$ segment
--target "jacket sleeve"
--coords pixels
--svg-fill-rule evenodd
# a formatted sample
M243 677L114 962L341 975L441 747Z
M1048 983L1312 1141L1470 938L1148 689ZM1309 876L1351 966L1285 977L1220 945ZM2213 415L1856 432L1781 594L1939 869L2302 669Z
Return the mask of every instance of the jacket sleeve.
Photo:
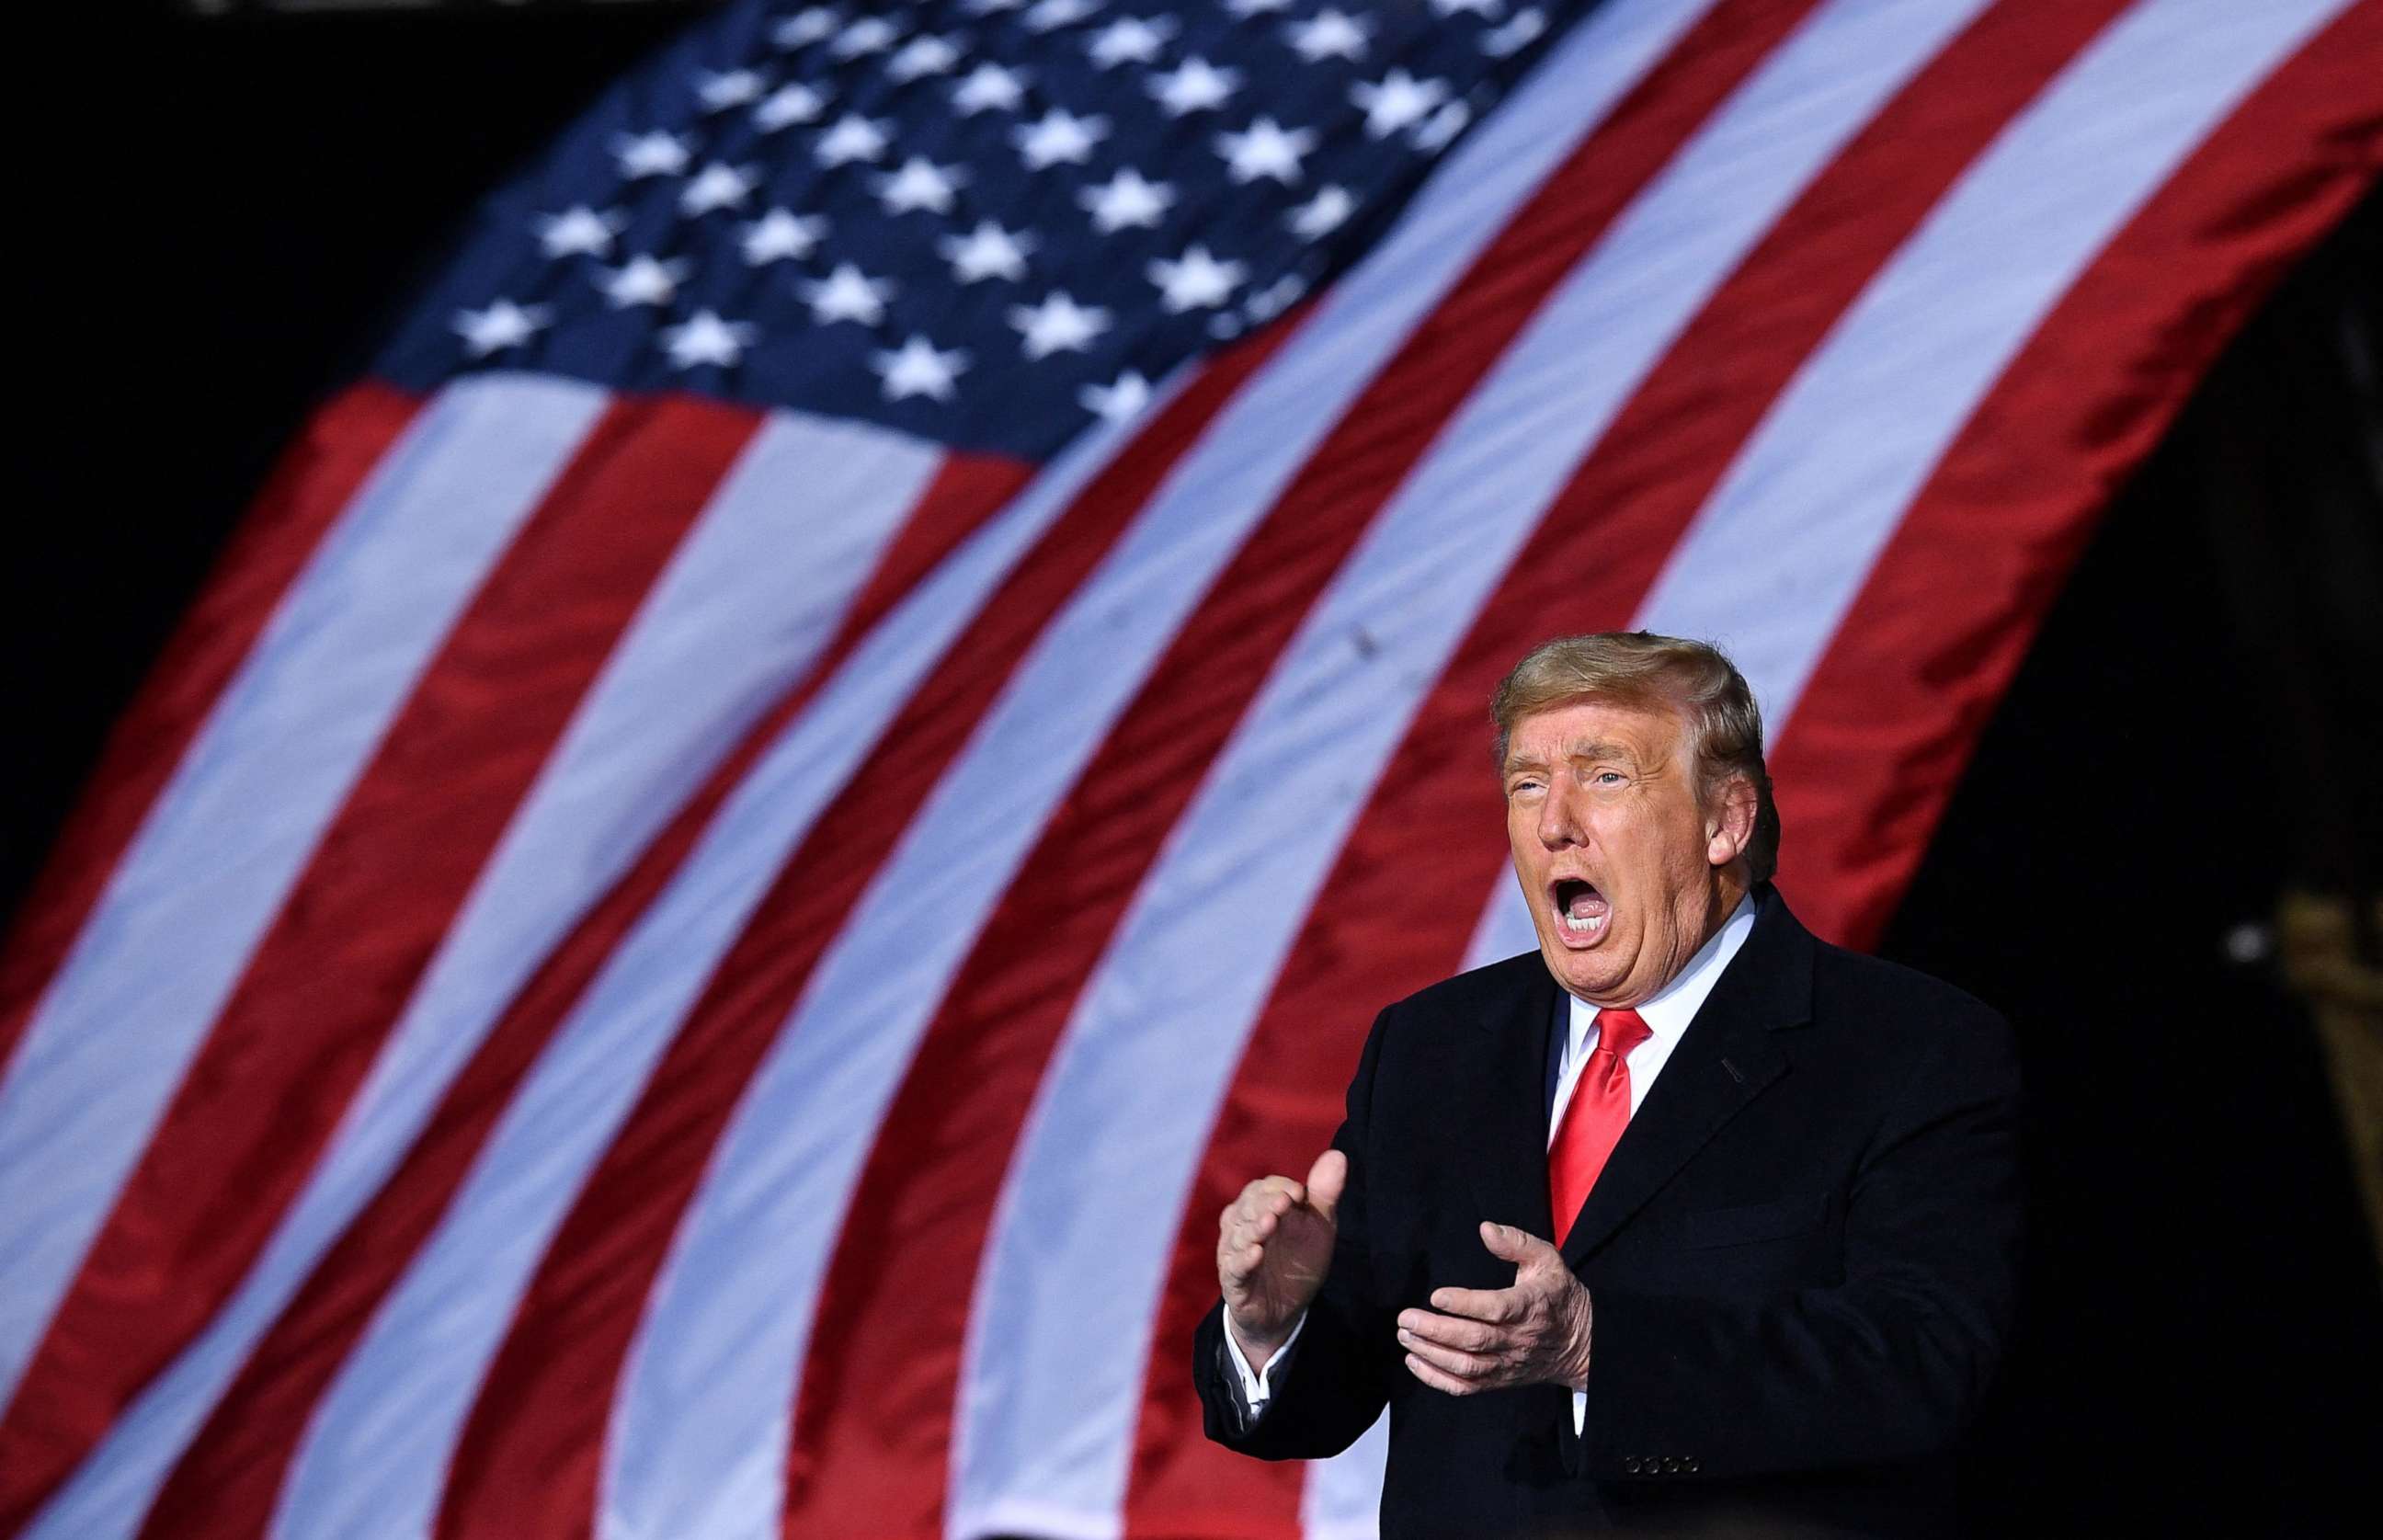
M1613 1287L1592 1290L1594 1320L1586 1426L1565 1448L1576 1473L1599 1481L1663 1476L1728 1478L1920 1459L1947 1451L1976 1408L2005 1342L2013 1311L2020 1224L2017 1064L2007 1027L1982 1014L1942 1034L1894 1099L1846 1196L1843 1283L1763 1299L1666 1298Z
M1389 1315L1371 1296L1365 1219L1369 1113L1375 1071L1394 1007L1377 1016L1347 1097L1345 1118L1331 1144L1349 1157L1350 1173L1336 1216L1335 1258L1285 1364L1274 1373L1272 1397L1255 1418L1250 1417L1224 1343L1222 1300L1209 1311L1195 1334L1192 1365L1207 1437L1235 1450L1270 1460L1329 1458L1349 1447L1377 1421L1386 1401L1395 1337Z

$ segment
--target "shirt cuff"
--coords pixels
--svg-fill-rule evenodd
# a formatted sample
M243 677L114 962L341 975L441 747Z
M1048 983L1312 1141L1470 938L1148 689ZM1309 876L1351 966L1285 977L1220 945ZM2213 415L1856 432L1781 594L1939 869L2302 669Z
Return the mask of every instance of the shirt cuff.
M1225 1341L1230 1360L1240 1378L1245 1402L1253 1420L1273 1395L1272 1374L1286 1361L1286 1356L1304 1326L1305 1314L1303 1311L1289 1335L1270 1357L1264 1370L1253 1370L1236 1338L1229 1320L1222 1323Z
M1574 1429L1576 1438L1585 1435L1586 1390L1576 1390L1571 1391L1572 1417Z

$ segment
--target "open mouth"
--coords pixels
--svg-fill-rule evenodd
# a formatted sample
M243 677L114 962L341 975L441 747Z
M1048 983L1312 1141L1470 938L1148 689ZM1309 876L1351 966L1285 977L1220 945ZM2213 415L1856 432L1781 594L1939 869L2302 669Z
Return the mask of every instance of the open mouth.
M1569 939L1587 941L1600 936L1611 915L1611 905L1593 884L1580 878L1564 877L1554 880L1550 885L1550 906L1562 932Z

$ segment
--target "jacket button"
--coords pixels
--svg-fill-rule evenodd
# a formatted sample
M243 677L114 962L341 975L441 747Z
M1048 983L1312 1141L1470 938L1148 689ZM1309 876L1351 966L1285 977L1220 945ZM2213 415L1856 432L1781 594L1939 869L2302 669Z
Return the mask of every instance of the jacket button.
M1676 1457L1663 1457L1661 1463L1663 1471L1667 1473L1676 1473L1680 1469L1680 1462Z
M1695 1457L1684 1457L1682 1466L1683 1470L1687 1473L1697 1473L1698 1470L1698 1463Z
M1641 1461L1638 1456L1632 1455L1624 1457L1623 1463L1625 1472L1633 1474L1639 1473L1641 1469Z

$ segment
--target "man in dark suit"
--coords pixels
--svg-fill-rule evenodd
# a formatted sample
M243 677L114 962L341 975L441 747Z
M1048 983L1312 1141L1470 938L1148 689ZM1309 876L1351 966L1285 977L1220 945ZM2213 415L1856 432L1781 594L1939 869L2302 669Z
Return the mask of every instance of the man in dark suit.
M1199 1329L1193 1362L1211 1438L1265 1459L1326 1458L1391 1412L1381 1525L1385 1537L1597 1532L1920 1534L1952 1530L1949 1455L1997 1360L2011 1315L2019 1217L2013 1047L1998 1016L1946 984L1816 941L1769 886L1779 840L1754 699L1734 665L1705 645L1635 633L1549 642L1515 667L1492 701L1514 867L1537 930L1540 950L1449 979L1382 1011L1363 1051L1341 1129L1305 1177L1254 1180L1219 1217L1220 1303Z

